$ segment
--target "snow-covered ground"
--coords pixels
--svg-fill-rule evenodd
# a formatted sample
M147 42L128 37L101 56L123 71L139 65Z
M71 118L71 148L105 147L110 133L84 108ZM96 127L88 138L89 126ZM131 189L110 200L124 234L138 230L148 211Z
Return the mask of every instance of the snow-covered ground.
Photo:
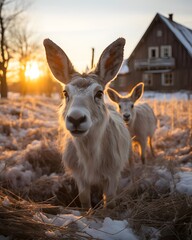
M118 206L114 211L110 211L101 216L93 212L91 215L85 215L79 210L75 210L79 203L78 200L73 202L68 213L60 213L56 215L47 214L42 212L37 213L33 216L33 220L37 222L43 222L52 225L64 227L74 224L76 231L81 232L82 240L88 236L93 239L161 239L161 229L158 229L156 225L152 226L143 225L139 230L133 225L133 209L129 207L137 200L141 198L143 202L150 197L151 201L158 199L164 196L170 196L178 194L191 198L192 192L192 100L188 101L187 94L181 93L173 95L157 94L148 92L144 96L142 101L147 101L153 108L158 120L158 126L153 139L153 143L156 156L154 160L149 151L147 153L147 161L146 166L142 166L141 162L137 153L134 154L135 162L135 183L131 183L130 178L130 172L125 170L119 185L119 195L117 200ZM0 100L0 176L1 186L10 190L25 199L29 199L40 202L47 201L55 205L62 205L64 209L70 204L77 194L77 190L73 181L65 176L61 163L61 155L59 150L58 143L61 138L58 126L58 120L57 116L60 100L58 96L51 98L30 96L23 98L12 94L8 100ZM58 231L54 231L51 229L45 232L45 237L62 237L62 233ZM0 204L4 207L9 207L12 203L8 196L4 197L0 197ZM93 195L94 203L98 203L100 199L96 191ZM0 239L13 239L10 237L1 235ZM130 203L130 196L134 197L134 201Z

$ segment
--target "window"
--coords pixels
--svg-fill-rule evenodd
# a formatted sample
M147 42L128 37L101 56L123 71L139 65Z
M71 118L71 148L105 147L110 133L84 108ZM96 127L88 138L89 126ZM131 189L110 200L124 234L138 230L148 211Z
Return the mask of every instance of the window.
M143 82L145 85L146 86L152 86L153 84L153 76L150 72L150 74L148 73L144 73L143 76Z
M159 48L157 47L149 47L148 52L148 57L151 58L158 58L159 56Z
M157 37L161 37L162 35L162 30L157 30Z
M173 86L174 84L174 77L172 72L167 72L169 73L162 73L162 85L165 86Z
M161 46L161 58L167 58L172 57L172 47L169 45L165 46Z

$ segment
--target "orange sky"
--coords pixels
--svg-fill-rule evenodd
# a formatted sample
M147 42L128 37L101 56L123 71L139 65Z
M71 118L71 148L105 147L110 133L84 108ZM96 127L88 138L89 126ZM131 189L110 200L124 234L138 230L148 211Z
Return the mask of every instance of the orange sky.
M125 55L125 59L129 56L156 14L158 12L166 16L170 13L174 13L174 20L192 29L192 0L160 0L133 0L77 0L35 0L29 9L28 12L30 23L42 42L44 38L50 38L62 47L72 61L75 67L79 70L84 70L91 62L91 48L95 47L95 57L96 62L104 48L118 37L122 37L126 38Z

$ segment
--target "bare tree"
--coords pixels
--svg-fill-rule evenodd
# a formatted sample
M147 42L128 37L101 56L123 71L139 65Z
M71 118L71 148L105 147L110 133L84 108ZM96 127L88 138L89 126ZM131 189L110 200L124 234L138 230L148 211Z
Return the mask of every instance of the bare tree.
M40 47L37 39L35 39L35 35L27 25L21 23L16 25L19 25L19 28L13 28L10 32L11 39L10 42L11 50L13 58L19 62L19 76L21 84L22 89L21 90L22 95L26 95L26 77L25 75L27 64L31 59L32 58L37 60L38 52L40 49Z
M26 2L21 0L0 0L0 73L1 93L1 98L7 98L8 94L7 79L7 71L9 62L11 58L11 46L9 38L11 30L17 21L16 21L27 7Z

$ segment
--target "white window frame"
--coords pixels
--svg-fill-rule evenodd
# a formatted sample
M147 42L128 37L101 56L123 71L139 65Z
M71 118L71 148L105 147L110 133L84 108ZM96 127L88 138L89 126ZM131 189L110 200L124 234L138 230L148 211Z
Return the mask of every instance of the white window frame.
M162 46L161 47L161 58L168 58L172 57L172 46L170 45L164 45ZM168 54L166 55L165 56L165 51L166 49Z
M163 73L161 74L161 78L162 86L173 86L174 84L174 76L173 72L166 72L168 73ZM166 75L169 75L167 74L171 75L171 79L172 81L167 83L166 80Z
M159 58L159 47L155 46L151 46L153 47L149 47L148 50L148 55L149 59L154 58ZM155 56L152 56L152 51L155 50Z
M143 73L143 82L145 86L153 86L153 74L151 73ZM151 82L149 85L149 80Z

